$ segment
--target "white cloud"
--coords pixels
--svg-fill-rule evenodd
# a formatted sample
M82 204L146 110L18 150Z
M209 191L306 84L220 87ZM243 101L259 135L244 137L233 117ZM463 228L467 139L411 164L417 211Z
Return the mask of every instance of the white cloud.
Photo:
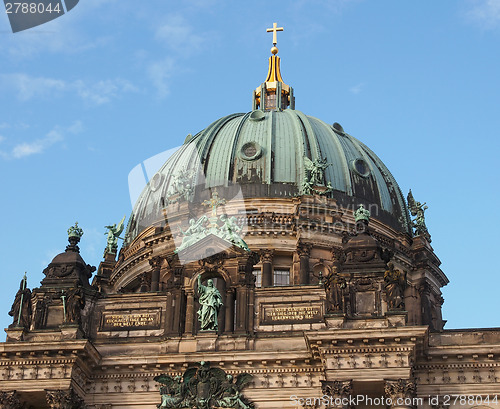
M139 91L131 82L119 78L113 79L103 80L96 82L78 80L70 82L62 80L44 77L36 77L20 73L12 74L0 74L0 83L4 89L13 89L17 94L18 99L22 101L26 101L36 97L42 97L44 98L57 96L63 93L71 93L75 94L84 100L93 104L100 105L109 102L111 99L119 97L120 94Z
M109 102L112 98L117 98L120 94L130 92L137 92L138 90L133 84L128 81L120 79L115 79L113 80L105 80L90 84L80 80L71 84L71 88L75 89L77 93L81 98L97 105L100 105Z
M82 125L80 121L77 121L69 127L63 127L57 126L48 132L44 137L38 138L30 142L23 142L18 144L13 147L10 153L4 152L0 153L5 158L9 158L18 159L36 154L40 154L53 145L63 140L67 134L75 134L82 131Z
M156 90L159 98L165 98L169 93L169 84L178 66L179 61L187 58L194 52L199 51L212 35L211 33L197 33L193 27L186 18L178 14L173 14L165 17L157 27L155 33L155 38L164 46L170 49L169 56L161 60L153 61L147 63L147 73L149 78Z
M148 75L150 79L155 87L157 91L158 97L162 98L166 97L169 93L169 85L168 81L175 71L176 63L174 58L167 57L163 60L151 63L148 69Z
M13 88L17 92L19 100L25 101L37 96L46 96L65 89L66 85L64 81L49 78L39 77L35 77L19 73L13 74L4 74L0 75L0 80L4 88Z
M483 27L487 28L491 28L495 26L500 23L500 0L474 0L472 8L466 12L466 16L471 20L477 23L480 23Z
M349 89L350 92L356 95L360 93L362 90L364 86L364 83L359 83L353 86Z
M4 142L6 139L7 138L1 135L0 136L0 143Z
M155 38L171 49L185 53L189 53L200 48L204 41L202 36L195 33L193 27L189 24L185 18L179 15L171 15L166 18L166 20L157 28Z

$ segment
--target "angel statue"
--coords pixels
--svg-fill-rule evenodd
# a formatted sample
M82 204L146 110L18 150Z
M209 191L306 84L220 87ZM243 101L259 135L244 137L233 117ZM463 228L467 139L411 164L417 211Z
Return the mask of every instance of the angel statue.
M215 367L211 368L209 362L201 361L196 366L187 368L182 377L180 376L170 376L165 374L154 377L154 380L162 385L160 387L160 392L162 396L162 403L156 406L159 409L165 409L169 408L176 409L184 408L197 409L223 408L244 409L255 409L254 404L244 397L241 391L252 379L252 375L246 373L242 373L237 376L235 382L232 375L227 374L223 369Z
M109 226L105 226L106 229L108 229L107 236L107 245L105 250L105 254L108 253L112 253L116 254L118 247L118 239L124 228L124 223L126 216L124 216L118 225L114 224Z
M412 222L413 226L415 229L415 235L417 236L422 235L426 237L430 240L430 235L426 226L424 213L428 208L425 203L421 203L415 200L410 189L407 199L409 207L410 212L412 216L415 216L415 218Z
M205 225L208 220L207 216L205 214L196 221L193 219L189 219L189 226L187 230L183 231L179 225L179 230L183 236L181 244L176 250L176 254L177 253L194 244L206 236L207 232Z
M220 220L224 223L220 228L220 234L222 238L248 251L250 251L246 243L241 237L242 228L238 224L235 216L229 217L225 214L220 215Z
M309 175L308 182L312 185L324 185L324 171L330 164L326 162L326 158L312 161L308 158L304 156L304 162L306 170L309 171Z
M161 384L160 389L160 393L162 398L162 402L156 406L160 409L172 408L185 407L181 403L185 397L185 393L186 389L181 376L176 376L172 377L164 374L154 377L155 381Z
M253 376L247 373L243 373L238 375L235 382L234 381L233 376L228 374L226 377L226 381L222 384L223 392L221 397L217 400L217 404L222 408L252 409L254 409L254 404L245 398L241 393L241 391L247 383L251 382Z

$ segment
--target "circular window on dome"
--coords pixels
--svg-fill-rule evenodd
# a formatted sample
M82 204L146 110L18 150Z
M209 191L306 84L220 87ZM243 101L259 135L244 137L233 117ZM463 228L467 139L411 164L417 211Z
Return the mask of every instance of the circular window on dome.
M160 173L156 173L150 181L149 184L150 188L152 191L156 191L160 186L162 181L162 176Z
M254 160L259 159L262 155L262 149L258 143L256 142L248 142L243 145L241 149L240 155L242 159L247 160Z
M259 110L255 110L250 114L249 119L252 121L260 121L264 119L265 118L265 114L263 111Z
M370 174L370 170L368 165L364 159L359 158L357 159L356 159L351 162L351 166L355 173L362 177L368 177Z
M334 130L339 133L341 134L345 134L345 132L343 128L339 123L335 122L333 125Z

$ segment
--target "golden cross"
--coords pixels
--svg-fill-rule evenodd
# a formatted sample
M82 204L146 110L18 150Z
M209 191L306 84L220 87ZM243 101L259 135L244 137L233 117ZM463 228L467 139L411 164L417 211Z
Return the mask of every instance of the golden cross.
M277 32L280 31L284 31L283 27L277 27L277 22L273 23L273 28L269 28L268 27L267 32L273 32L273 43L275 47L277 43Z
M217 207L222 206L220 205L226 204L226 200L224 199L220 199L218 194L216 190L214 188L214 191L210 200L205 200L203 203L204 205L212 208L212 217L217 217Z

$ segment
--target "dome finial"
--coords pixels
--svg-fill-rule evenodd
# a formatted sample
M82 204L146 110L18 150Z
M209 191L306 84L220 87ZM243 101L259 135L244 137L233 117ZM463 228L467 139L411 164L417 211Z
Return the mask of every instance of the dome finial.
M267 31L268 32L273 32L273 47L271 48L271 52L274 56L275 55L278 53L278 48L276 47L277 43L277 32L280 31L284 31L284 28L282 27L277 27L277 23L275 21L272 28L268 28Z
M272 56L269 57L269 67L267 77L264 83L255 90L253 96L253 110L260 109L263 111L272 111L276 110L280 111L289 107L295 110L295 103L292 88L283 82L280 70L280 57L277 56L278 50L276 46L277 42L277 31L284 31L283 27L278 27L275 21L272 28L268 28L267 32L273 32L273 46L271 49Z

